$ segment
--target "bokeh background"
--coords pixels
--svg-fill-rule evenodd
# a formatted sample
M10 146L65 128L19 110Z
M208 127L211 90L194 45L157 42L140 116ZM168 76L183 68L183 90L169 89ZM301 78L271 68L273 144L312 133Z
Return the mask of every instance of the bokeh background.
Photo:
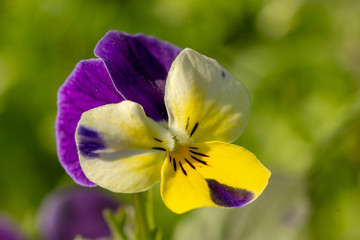
M108 30L113 29L134 33L143 32L171 42L181 47L189 47L218 60L243 82L250 94L252 102L252 115L247 129L237 142L252 151L273 172L268 187L256 202L239 209L229 210L206 208L179 215L172 214L161 202L158 185L154 189L156 223L161 227L164 239L226 240L271 239L335 239L356 240L360 238L360 0L181 0L177 1L153 0L0 0L0 211L12 216L18 223L21 230L31 239L37 239L38 210L44 197L57 188L75 185L60 165L57 159L54 132L54 122L56 114L56 95L59 88L79 60L93 58L93 50L97 42ZM120 200L126 202L129 196L117 195Z

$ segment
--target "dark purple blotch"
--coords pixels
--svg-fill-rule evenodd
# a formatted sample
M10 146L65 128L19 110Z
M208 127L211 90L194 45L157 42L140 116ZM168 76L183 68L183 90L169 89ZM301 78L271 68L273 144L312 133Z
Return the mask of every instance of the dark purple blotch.
M78 147L81 154L86 157L91 159L96 158L98 157L98 153L96 153L96 151L105 149L105 143L97 131L88 128L82 125L78 128L77 134L79 139L78 142Z
M244 189L236 188L231 187L224 184L222 184L217 181L213 179L206 179L206 181L210 190L210 196L212 201L216 204L223 207L240 207L246 204L251 201L254 197L253 193Z

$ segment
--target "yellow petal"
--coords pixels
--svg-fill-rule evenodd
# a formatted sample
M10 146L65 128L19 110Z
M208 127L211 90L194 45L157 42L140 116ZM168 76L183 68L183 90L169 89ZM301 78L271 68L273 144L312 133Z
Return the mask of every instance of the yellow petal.
M173 139L169 132L154 121L146 116L143 109L139 104L129 101L124 101L117 104L111 104L102 106L83 113L81 119L78 124L75 137L81 166L86 176L92 181L102 187L115 192L137 192L146 190L160 180L160 173L162 164L166 156L166 149L173 144Z
M262 192L266 186L271 173L251 152L242 147L222 142L208 142L206 143L194 143L187 146L182 146L178 152L170 153L162 168L161 192L162 198L168 208L177 213L182 213L195 208L208 206L227 207L239 207L256 199Z
M250 110L250 103L248 93L241 83L228 71L216 61L200 54L190 49L184 49L177 57L174 61L169 71L165 91L165 103L168 111L170 131L174 133L179 141L184 144L190 141L194 142L217 141L231 142L237 139L243 132L248 122Z

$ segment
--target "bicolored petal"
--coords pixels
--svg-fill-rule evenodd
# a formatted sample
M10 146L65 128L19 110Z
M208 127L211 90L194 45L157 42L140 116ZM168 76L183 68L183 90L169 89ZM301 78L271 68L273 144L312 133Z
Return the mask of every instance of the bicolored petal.
M176 56L180 53L181 49L167 42L161 41L153 37L141 34L131 35L126 33L115 31L109 31L99 42L95 49L95 55L101 58L104 62L110 74L116 88L124 98L138 103L142 105L147 115L156 121L160 121L168 119L164 101L164 91L166 78L171 65Z
M183 146L176 152L170 153L162 168L162 173L161 192L162 198L168 208L176 213L182 213L195 208L208 206L229 207L240 207L256 199L262 192L267 185L270 173L251 152L242 147L235 145L222 142L207 142L205 143L194 143L189 146Z
M77 152L75 141L75 132L77 124L83 112L107 104L121 102L123 99L116 90L103 63L100 59L93 59L79 62L73 71L59 90L58 95L58 114L56 120L56 134L58 155L60 162L66 171L78 184L86 186L95 186L95 184L88 180L81 169Z
M129 101L124 101L118 104L111 104L90 110L84 113L79 121L76 133L76 140L81 166L87 177L98 185L111 191L127 193L145 191L160 180L161 167L166 156L166 149L170 147L174 144L172 136L166 129L162 127L156 122L146 116L143 109L139 104Z
M250 111L250 103L248 93L241 83L236 79L222 66L217 62L190 49L184 49L174 61L169 72L166 84L165 97L165 102L169 117L169 128L177 137L181 143L192 142L218 141L231 142L237 139L243 132L248 122Z

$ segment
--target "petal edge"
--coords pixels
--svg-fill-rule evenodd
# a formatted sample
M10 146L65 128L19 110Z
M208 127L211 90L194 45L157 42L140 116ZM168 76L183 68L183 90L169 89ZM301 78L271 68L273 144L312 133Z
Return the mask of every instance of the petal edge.
M90 59L81 61L77 64L72 72L58 91L58 113L56 118L55 129L57 144L57 151L60 163L68 174L73 178L76 183L85 186L97 186L86 178L80 166L75 140L75 132L77 124L81 117L82 113L96 107L111 103L117 103L122 101L123 99L117 92L101 59ZM102 89L101 92L97 90Z

